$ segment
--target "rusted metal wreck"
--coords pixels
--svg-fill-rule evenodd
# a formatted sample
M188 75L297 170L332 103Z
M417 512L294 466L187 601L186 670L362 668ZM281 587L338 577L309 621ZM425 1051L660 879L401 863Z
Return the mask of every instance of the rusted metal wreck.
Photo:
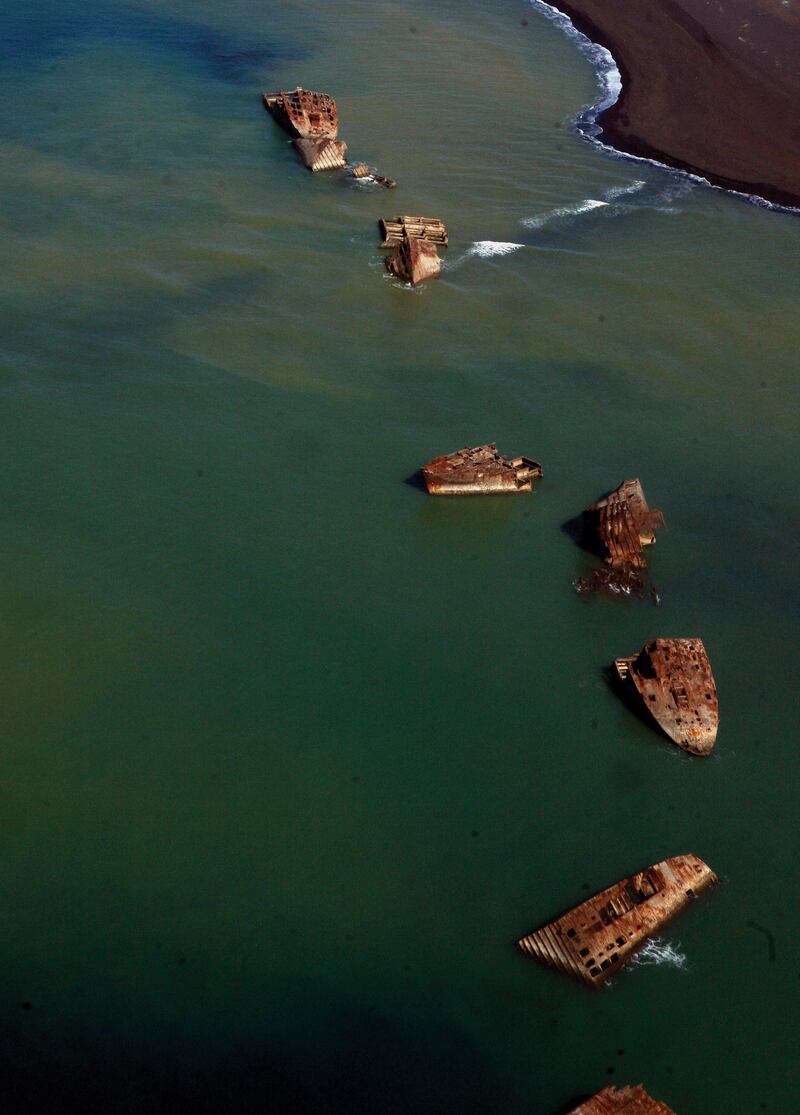
M379 227L382 237L381 248L390 248L400 243L406 238L424 240L443 247L448 247L448 231L442 221L436 218L403 215L392 218L383 218L379 220Z
M717 692L708 657L702 641L696 638L666 639L657 638L647 643L637 656L616 658L614 664L618 679L635 690L648 712L670 739L683 749L695 755L708 755L715 745L719 720Z
M542 466L532 459L522 456L507 459L500 455L495 443L469 448L464 448L451 454L438 456L427 463L421 471L428 492L433 495L464 495L527 492L532 490L533 478L543 476Z
M380 247L393 249L386 261L386 266L390 273L401 280L415 286L425 281L440 276L441 262L438 256L437 245L446 247L448 242L447 229L441 221L435 218L399 216L392 219L384 218L379 221L382 240Z
M660 510L650 509L645 499L641 483L637 478L623 481L619 488L586 509L583 514L584 533L591 543L598 549L607 563L617 568L643 568L646 564L643 554L643 547L655 543L655 530L665 526L663 514Z
M649 1096L641 1085L618 1088L613 1086L605 1088L593 1097L572 1110L568 1115L675 1115L673 1109Z
M390 274L405 283L416 286L430 279L437 278L442 270L435 244L423 240L404 238L386 259L386 267Z
M526 955L597 988L624 964L649 937L657 932L700 893L718 881L713 871L695 855L682 855L663 861L610 887L544 927L518 940L517 946Z
M335 101L326 94L304 90L300 85L293 91L262 95L264 105L279 125L293 137L295 148L306 166L313 171L342 168L346 166L345 154L346 144L338 139L338 114Z
M351 168L351 173L354 179L368 179L385 188L390 189L396 188L397 184L396 180L380 174L375 170L363 163L359 163Z

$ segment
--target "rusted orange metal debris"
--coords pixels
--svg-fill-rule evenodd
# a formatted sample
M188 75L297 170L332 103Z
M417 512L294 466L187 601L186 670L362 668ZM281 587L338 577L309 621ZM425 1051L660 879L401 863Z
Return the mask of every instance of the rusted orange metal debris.
M346 144L338 139L338 114L335 101L326 94L304 90L300 85L293 91L262 95L264 105L274 118L294 139L294 146L306 166L313 171L342 168L346 166L345 154Z
M370 179L376 183L389 189L394 189L397 185L396 180L380 174L370 168L367 164L359 163L351 168L352 176L357 179Z
M516 945L525 954L592 986L601 986L607 978L617 971L650 936L656 933L700 893L718 881L713 871L695 855L682 855L665 860L608 888L551 923L519 940Z
M605 561L612 566L642 568L646 563L642 551L645 546L655 543L655 530L665 526L663 514L660 510L650 509L645 499L641 483L637 478L623 481L618 489L584 510L584 531L599 547Z
M447 228L440 219L416 216L398 216L392 219L384 217L378 221L382 239L380 248L389 248L401 243L406 238L424 240L444 247L448 247L448 235Z
M441 271L441 264L435 244L420 239L410 239L405 237L386 259L385 264L388 271L402 282L416 286L430 279L438 278Z
M334 100L329 95L305 90L299 85L291 92L280 91L275 94L262 94L265 106L279 124L292 136L300 138L335 139L338 134L338 111Z
M542 465L529 458L521 456L506 459L499 454L495 443L469 448L464 448L451 454L438 456L426 464L421 471L428 493L435 495L462 495L531 492L534 478L543 476Z
M637 656L616 658L614 664L619 680L633 687L640 697L644 706L668 737L685 750L696 755L708 755L716 742L719 719L717 690L706 651L701 640L696 638L670 639L657 638L647 643Z
M649 1096L641 1085L618 1088L612 1086L604 1089L593 1097L572 1110L569 1115L676 1115L673 1109Z

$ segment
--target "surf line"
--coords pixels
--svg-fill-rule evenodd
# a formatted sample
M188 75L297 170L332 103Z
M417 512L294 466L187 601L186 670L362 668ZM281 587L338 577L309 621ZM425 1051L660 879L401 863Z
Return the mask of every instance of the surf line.
M800 208L778 204L757 195L717 185L701 175L678 167L674 167L652 158L630 154L601 140L602 129L598 122L599 115L617 101L622 91L622 81L620 69L610 51L578 29L567 14L545 0L530 0L531 6L568 36L577 46L580 52L594 65L599 77L602 95L598 103L581 108L574 121L577 131L590 142L613 156L648 164L729 195L737 197L755 206L781 212L796 214L800 213Z

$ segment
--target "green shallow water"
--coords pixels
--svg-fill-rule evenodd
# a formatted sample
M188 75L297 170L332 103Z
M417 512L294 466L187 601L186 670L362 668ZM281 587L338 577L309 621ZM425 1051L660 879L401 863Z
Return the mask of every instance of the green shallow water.
M0 1093L5 1110L511 1112L553 1115L608 1083L640 1082L683 1115L791 1110L797 1090L796 787L796 575L800 222L648 166L610 156L575 135L569 121L597 95L594 70L557 29L522 3L422 2L57 4L38 0L0 17L1 391L3 740L0 750L0 1035ZM686 963L629 968L597 995L515 955L513 939L626 874L688 850L708 860L724 881L664 934ZM713 758L694 762L638 720L607 687L606 666L656 634L703 637L720 689L721 729ZM649 563L663 603L578 598L571 583L593 566L564 525L599 494L637 474L668 522ZM260 105L259 91L298 83L334 92L350 153L400 180L395 194L306 173ZM431 502L408 480L431 455L491 439L544 462L545 478L531 498ZM397 211L441 214L452 232L443 279L412 293L386 279L377 249L376 217ZM488 240L522 245L510 254L483 258L472 245Z

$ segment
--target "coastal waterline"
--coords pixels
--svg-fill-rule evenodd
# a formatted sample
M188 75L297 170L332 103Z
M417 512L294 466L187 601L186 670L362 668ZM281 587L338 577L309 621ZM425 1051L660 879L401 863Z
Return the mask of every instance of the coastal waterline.
M250 4L37 5L2 17L16 52L3 60L2 258L4 547L3 968L0 984L6 1106L155 1110L184 1104L216 1109L552 1112L608 1082L640 1081L679 1112L780 1110L798 1086L791 1054L797 959L786 882L794 863L792 658L797 609L792 544L800 513L790 477L796 450L800 224L655 168L603 154L571 132L570 119L597 95L595 73L556 28L523 4ZM514 955L513 940L629 872L693 850L723 877L665 936L687 963L628 970L597 996ZM721 730L713 758L694 762L637 720L607 687L604 668L654 634L702 636L720 688ZM562 526L602 492L635 474L668 521L649 564L663 604L579 599L571 582L592 566ZM307 174L259 103L259 91L299 83L335 94L349 151L400 181L395 194ZM488 439L543 461L546 476L530 498L430 502L406 479L431 455ZM376 217L397 211L442 216L452 237L442 280L413 293L387 281L377 249ZM487 242L522 245L501 256Z

